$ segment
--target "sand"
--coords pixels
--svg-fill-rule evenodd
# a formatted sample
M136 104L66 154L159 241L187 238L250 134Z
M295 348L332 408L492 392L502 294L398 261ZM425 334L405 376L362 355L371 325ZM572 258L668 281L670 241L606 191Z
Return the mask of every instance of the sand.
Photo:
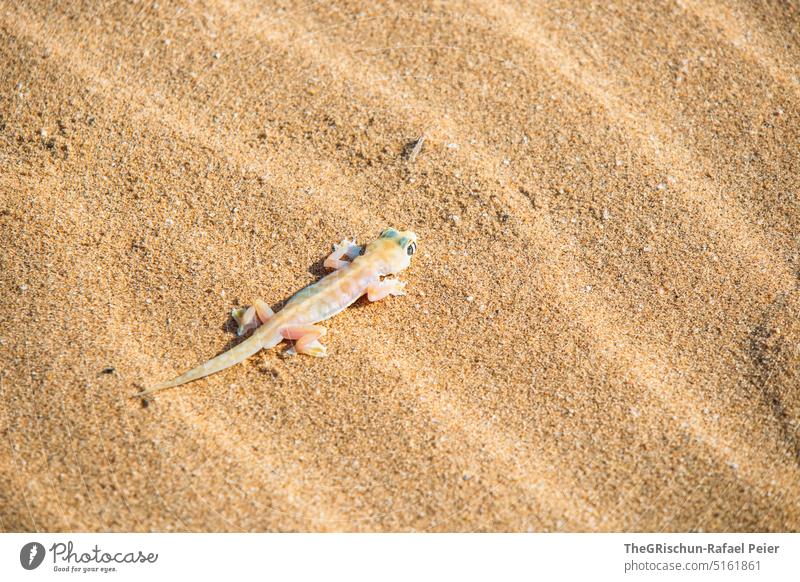
M0 529L15 531L800 531L800 13L793 3L722 0L639 3L383 2L47 2L0 2ZM274 307L323 274L321 261L344 235L367 241L388 226L414 229L420 249L406 274L408 295L372 304L362 301L327 323L329 358L284 357L281 349L261 353L235 368L142 402L128 397L139 389L175 375L236 344L230 310L260 297Z

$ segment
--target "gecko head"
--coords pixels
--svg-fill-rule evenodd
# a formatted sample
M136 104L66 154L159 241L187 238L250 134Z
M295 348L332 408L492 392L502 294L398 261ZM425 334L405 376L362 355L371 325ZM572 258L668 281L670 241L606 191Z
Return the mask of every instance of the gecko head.
M375 253L380 255L384 261L386 274L395 274L405 269L410 265L411 259L417 249L417 236L414 232L408 231L402 231L392 228L387 228L381 234L379 238L371 242L367 247L365 254Z

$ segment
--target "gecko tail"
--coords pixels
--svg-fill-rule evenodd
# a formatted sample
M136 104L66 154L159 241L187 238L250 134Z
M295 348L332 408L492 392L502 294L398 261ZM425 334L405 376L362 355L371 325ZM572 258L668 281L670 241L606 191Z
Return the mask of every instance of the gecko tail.
M252 337L227 351L169 381L158 384L133 395L132 398L138 398L152 394L156 392L176 387L189 382L200 379L238 364L259 351L265 347L262 339Z

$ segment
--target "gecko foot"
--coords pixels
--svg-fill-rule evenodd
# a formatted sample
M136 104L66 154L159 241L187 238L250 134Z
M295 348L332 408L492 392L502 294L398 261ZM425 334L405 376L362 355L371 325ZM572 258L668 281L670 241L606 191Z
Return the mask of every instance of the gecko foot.
M363 247L355 243L355 240L348 239L344 239L338 244L334 244L334 250L325 260L323 264L327 268L336 270L348 265L348 263L360 255L363 251ZM344 260L343 257L345 257L350 260Z
M299 325L297 326L289 326L282 329L281 334L286 340L296 340L296 343L286 351L286 355L293 355L299 353L319 357L323 357L327 355L327 348L317 340L324 335L327 331L325 327L313 325Z
M392 278L381 280L370 284L367 289L368 300L371 302L377 301L390 295L395 296L401 296L405 295L404 289L406 285L406 281L402 281Z
M257 328L260 324L264 323L274 315L272 309L262 300L256 300L253 306L246 308L242 307L233 309L231 314L238 325L237 335L242 336L252 330Z

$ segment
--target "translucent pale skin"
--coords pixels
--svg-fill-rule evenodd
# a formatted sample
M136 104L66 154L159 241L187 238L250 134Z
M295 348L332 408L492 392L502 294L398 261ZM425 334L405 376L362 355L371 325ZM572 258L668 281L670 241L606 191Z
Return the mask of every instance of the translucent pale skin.
M142 396L161 390L175 387L204 377L235 365L261 350L274 347L284 339L296 341L290 352L319 356L326 356L326 347L318 341L326 332L326 328L315 324L333 317L365 294L370 301L377 301L391 295L404 295L405 283L394 278L382 279L385 275L395 275L408 267L412 256L416 249L416 234L410 231L401 231L391 228L383 231L378 239L363 247L348 239L343 240L325 260L324 266L334 271L318 281L296 293L278 313L274 313L265 302L258 300L248 309L235 309L232 314L239 325L239 336L255 328L251 337L224 353L174 379L157 385L135 395Z

